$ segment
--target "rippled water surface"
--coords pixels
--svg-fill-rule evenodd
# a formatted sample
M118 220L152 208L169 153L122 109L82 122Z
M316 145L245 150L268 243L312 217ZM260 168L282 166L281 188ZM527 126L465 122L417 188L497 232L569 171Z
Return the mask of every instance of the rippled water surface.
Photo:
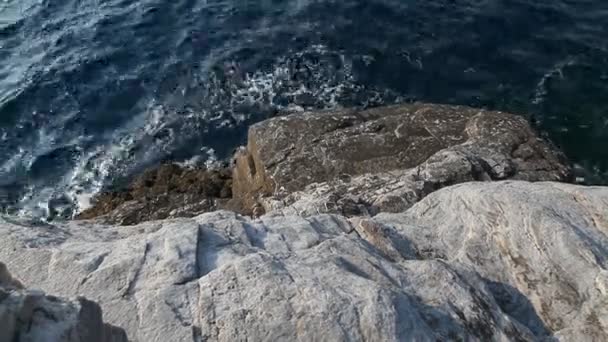
M416 100L462 104L511 111L529 116L571 159L586 169L591 182L607 182L608 172L608 0L448 0L225 1L201 0L0 0L0 210L6 213L43 216L58 214L68 216L87 202L88 197L113 181L164 160L204 162L224 158L244 139L248 125L278 113L356 105L375 105Z

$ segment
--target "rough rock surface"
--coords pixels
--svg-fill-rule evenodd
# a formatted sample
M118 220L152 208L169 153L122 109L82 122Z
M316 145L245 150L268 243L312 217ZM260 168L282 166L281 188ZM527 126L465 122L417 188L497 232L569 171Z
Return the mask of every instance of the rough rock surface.
M99 218L108 223L124 225L132 225L145 221L179 217L191 217L202 213L216 210L225 206L231 197L231 171L227 168L215 170L210 170L203 168L186 168L173 164L165 164L156 168L150 169L134 179L128 186L114 191L105 192L96 197L92 206L78 215L75 219L86 219Z
M548 330L564 341L608 341L608 187L584 187L558 183L531 184L519 182L498 184L472 183L454 186L428 197L405 213L398 215L380 215L375 218L377 223L387 227L393 227L416 248L418 254L424 258L437 258L451 264L462 264L472 267L487 281L496 300L506 313L514 317L534 331Z
M158 221L127 227L103 226L88 221L49 226L27 227L15 222L0 221L0 257L20 279L62 296L84 295L100 303L107 321L125 328L131 341L266 341L373 341L520 340L607 341L608 333L608 189L552 183L509 182L471 183L441 189L402 213L353 218L325 214L308 217L285 216L276 211L253 220L228 212L207 213L195 218Z
M364 110L353 109L292 115L274 118L252 126L249 131L247 147L237 153L233 179L233 195L255 211L284 209L289 214L310 215L321 213L337 213L345 215L356 215L403 211L433 191L448 185L469 181L516 179L532 181L565 181L571 179L571 171L563 155L547 142L539 138L522 117L506 113L488 111L466 107L430 104L407 104Z
M30 290L25 289L19 281L13 278L4 264L0 262L0 341L63 342L128 342L124 330L103 323L101 309L97 304L81 297L71 300L45 295L42 291Z
M223 208L254 217L271 210L304 216L322 213L333 213L349 216L374 215L380 212L402 212L431 192L445 186L469 181L515 179L534 181L562 181L571 179L571 170L562 154L548 143L539 138L523 118L505 113L485 111L468 107L427 104L406 104L365 110L350 109L289 115L268 120L251 127L247 147L237 151L232 170L227 167L221 170L187 169L174 165L164 165L145 172L125 188L102 194L95 199L93 207L79 214L76 219L102 218L106 223L129 225L151 220L180 217L191 217Z

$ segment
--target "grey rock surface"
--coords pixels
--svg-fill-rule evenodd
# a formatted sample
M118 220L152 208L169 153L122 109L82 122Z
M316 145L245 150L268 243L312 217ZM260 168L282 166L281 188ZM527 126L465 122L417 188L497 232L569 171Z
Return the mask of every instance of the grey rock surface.
M252 206L259 204L267 211L282 209L291 214L310 215L321 213L337 213L345 215L356 215L403 211L428 194L442 187L462 182L511 179L534 181L567 181L571 179L571 170L562 154L532 130L524 118L511 114L458 106L416 103L362 110L352 109L289 115L270 119L250 127L247 147L237 152L233 178L233 196Z
M59 298L47 295L42 291L25 289L22 284L9 273L5 265L0 262L0 341L15 342L128 342L124 330L104 323L99 305L84 298L71 299Z
M6 220L0 221L0 257L20 280L61 296L83 295L100 303L106 320L125 329L131 341L451 341L529 341L548 340L605 341L608 337L608 189L551 183L506 182L469 183L438 190L403 213L351 218L327 214L304 217L271 212L258 219L245 218L229 212L211 212L192 219L164 220L126 227L108 226L86 222L30 227Z

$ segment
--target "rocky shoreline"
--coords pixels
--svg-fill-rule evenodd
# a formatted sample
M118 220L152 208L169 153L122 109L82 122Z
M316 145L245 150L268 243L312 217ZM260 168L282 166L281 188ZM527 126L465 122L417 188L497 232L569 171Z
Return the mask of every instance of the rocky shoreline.
M102 193L94 199L94 205L76 216L77 221L98 218L102 218L105 222L122 225L131 225L146 221L164 219L174 217L192 217L204 212L208 212L228 207L228 203L232 196L232 177L230 168L214 170L208 170L204 168L187 168L173 164L164 164L155 168L149 169L137 177L125 187L121 189Z
M230 166L216 170L201 168L190 169L174 165L163 165L143 173L124 189L102 194L96 198L93 206L79 215L77 219L101 218L107 223L129 225L151 220L180 217L190 217L220 209L232 210L244 215L258 217L267 212L279 210L303 216L324 213L333 213L348 216L372 216L382 212L402 212L430 193L446 186L469 181L523 180L532 181L572 181L572 171L564 155L547 141L539 138L523 118L512 114L463 107L431 104L406 104L365 110L355 109L301 113L273 118L254 125L249 130L247 145L237 151Z
M538 137L523 118L514 115L463 107L426 104L409 104L365 110L351 109L276 117L250 127L247 145L237 151L233 163L224 170L184 169L166 164L143 175L122 191L100 195L94 207L80 215L81 220L34 227L0 218L0 259L13 274L0 270L0 317L7 322L21 322L9 331L7 341L26 333L25 329L55 326L56 341L86 341L73 299L53 299L71 309L70 314L40 321L36 315L21 315L10 298L22 298L23 283L66 298L85 297L98 303L103 312L91 319L99 327L107 322L113 326L101 341L303 341L554 341L608 341L608 188L572 185L572 170L563 154L550 143ZM30 335L35 342L45 340L43 335Z

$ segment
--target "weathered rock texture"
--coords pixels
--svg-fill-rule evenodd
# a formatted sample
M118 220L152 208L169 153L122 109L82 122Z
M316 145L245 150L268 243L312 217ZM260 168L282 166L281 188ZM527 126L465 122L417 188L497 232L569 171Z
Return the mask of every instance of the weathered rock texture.
M556 183L531 184L516 182L489 185L477 183L458 185L429 197L402 215L379 215L375 221L386 227L393 227L414 246L421 257L441 259L451 264L462 264L474 268L488 283L497 302L504 311L533 330L547 329L565 341L608 341L608 187L582 187Z
M89 219L96 218L101 219L108 223L124 225L131 225L146 221L180 217L192 217L202 213L216 210L225 207L231 197L231 170L227 168L215 170L208 170L204 168L186 168L173 164L165 164L156 168L150 169L134 179L128 186L114 191L105 192L97 196L94 200L93 206L79 214L75 219Z
M366 110L354 109L297 114L274 118L252 126L249 132L248 145L236 153L233 169L226 168L221 170L187 169L174 165L164 165L145 172L125 188L97 195L93 207L79 214L76 219L102 219L107 223L129 225L151 220L191 216L220 209L225 209L255 217L272 210L303 216L330 213L352 216L364 215L372 216L380 212L402 212L431 192L445 186L469 181L515 179L534 181L565 181L571 179L571 170L563 155L547 142L539 138L523 118L510 114L457 106L425 104L407 104Z
M535 134L524 118L506 113L487 111L466 107L429 104L407 104L366 110L348 110L298 114L274 118L250 127L247 146L237 153L233 179L233 195L254 211L285 209L289 214L310 215L321 213L338 213L346 215L376 214L380 212L401 212L431 192L448 185L475 180L497 180L512 179L534 181L565 181L571 179L571 170L562 154Z
M285 216L276 211L254 220L228 212L207 213L192 219L165 220L128 227L103 226L85 222L31 228L6 221L0 222L0 258L25 282L65 296L84 295L101 303L107 321L125 328L132 341L446 341L450 340L479 341L501 340L528 341L559 339L565 341L607 341L608 333L608 189L550 183L498 182L464 184L436 191L405 212L348 219L339 215Z
M80 297L74 300L64 299L46 295L42 292L25 289L21 283L12 277L4 264L0 262L0 341L61 342L127 342L126 333L121 329L103 323L101 309L97 304Z

